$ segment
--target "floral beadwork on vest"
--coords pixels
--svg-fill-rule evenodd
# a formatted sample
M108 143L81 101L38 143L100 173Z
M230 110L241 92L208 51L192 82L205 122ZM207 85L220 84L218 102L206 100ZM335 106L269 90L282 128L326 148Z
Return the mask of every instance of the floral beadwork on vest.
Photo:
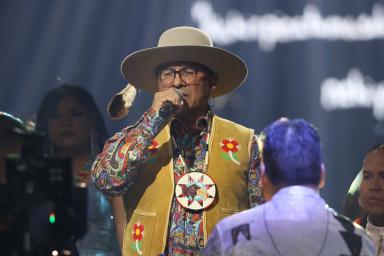
M137 224L134 224L132 233L132 237L134 241L135 242L131 244L131 248L140 255L142 255L142 244L141 240L143 239L144 233L144 225L139 222L135 223Z
M221 157L226 160L229 160L233 162L238 165L240 165L240 163L237 154L236 154L241 148L237 140L231 138L227 138L222 140L221 139L220 146L223 152L221 152Z

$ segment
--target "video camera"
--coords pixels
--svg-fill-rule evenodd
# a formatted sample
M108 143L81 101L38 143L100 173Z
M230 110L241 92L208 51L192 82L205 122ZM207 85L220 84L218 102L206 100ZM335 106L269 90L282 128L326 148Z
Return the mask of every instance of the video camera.
M86 188L73 186L71 166L71 160L68 158L48 157L43 154L43 136L32 132L23 132L22 152L20 156L6 158L6 184L0 186L0 236L2 255L27 255L77 255L76 240L84 236L86 232L87 214L87 195Z

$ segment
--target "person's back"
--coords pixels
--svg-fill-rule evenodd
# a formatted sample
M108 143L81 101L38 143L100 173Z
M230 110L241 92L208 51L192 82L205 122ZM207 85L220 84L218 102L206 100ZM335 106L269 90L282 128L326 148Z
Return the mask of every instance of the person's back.
M278 192L272 201L260 206L229 217L220 223L212 236L215 241L209 242L205 255L321 255L375 255L373 246L363 230L335 212L331 209L326 207L325 203L317 193L312 189L299 186L290 186ZM297 202L291 199L298 199ZM355 254L351 252L361 252Z
M261 151L262 163L261 183L264 195L269 202L257 207L226 218L217 225L208 242L205 255L344 255L375 255L374 245L362 229L328 207L317 191L324 183L324 170L321 158L319 137L315 129L304 120L291 120L281 119L267 127L263 133L263 147Z

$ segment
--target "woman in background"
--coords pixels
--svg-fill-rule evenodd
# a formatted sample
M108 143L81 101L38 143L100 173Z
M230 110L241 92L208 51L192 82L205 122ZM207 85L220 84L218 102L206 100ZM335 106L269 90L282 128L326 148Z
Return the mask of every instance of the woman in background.
M71 157L72 161L72 170L75 185L87 184L88 206L88 231L85 236L81 240L77 242L77 247L80 255L100 255L98 256L120 255L119 242L116 233L122 232L124 215L123 217L122 197L112 198L107 198L90 183L90 175L89 170L96 155L101 151L104 141L108 137L106 130L105 125L100 112L91 94L85 89L79 86L64 84L48 92L42 100L36 119L36 130L46 134L45 149L48 154L58 156ZM115 213L115 218L116 226L115 228L112 212L112 208Z

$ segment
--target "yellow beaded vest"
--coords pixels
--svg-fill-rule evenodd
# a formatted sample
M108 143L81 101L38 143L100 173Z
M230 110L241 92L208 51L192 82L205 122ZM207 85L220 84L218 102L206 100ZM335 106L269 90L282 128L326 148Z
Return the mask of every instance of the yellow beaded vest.
M127 192L124 198L126 221L124 234L123 255L159 255L164 252L167 241L167 236L171 207L174 194L174 180L172 150L172 144L168 125L155 138L158 144L156 153L140 169L140 175L136 184L132 190ZM249 208L249 202L247 190L247 182L251 145L254 134L253 130L219 117L213 116L209 141L207 174L212 178L216 185L217 193L214 203L203 212L204 242L206 243L208 237L216 223L223 218L232 214Z

